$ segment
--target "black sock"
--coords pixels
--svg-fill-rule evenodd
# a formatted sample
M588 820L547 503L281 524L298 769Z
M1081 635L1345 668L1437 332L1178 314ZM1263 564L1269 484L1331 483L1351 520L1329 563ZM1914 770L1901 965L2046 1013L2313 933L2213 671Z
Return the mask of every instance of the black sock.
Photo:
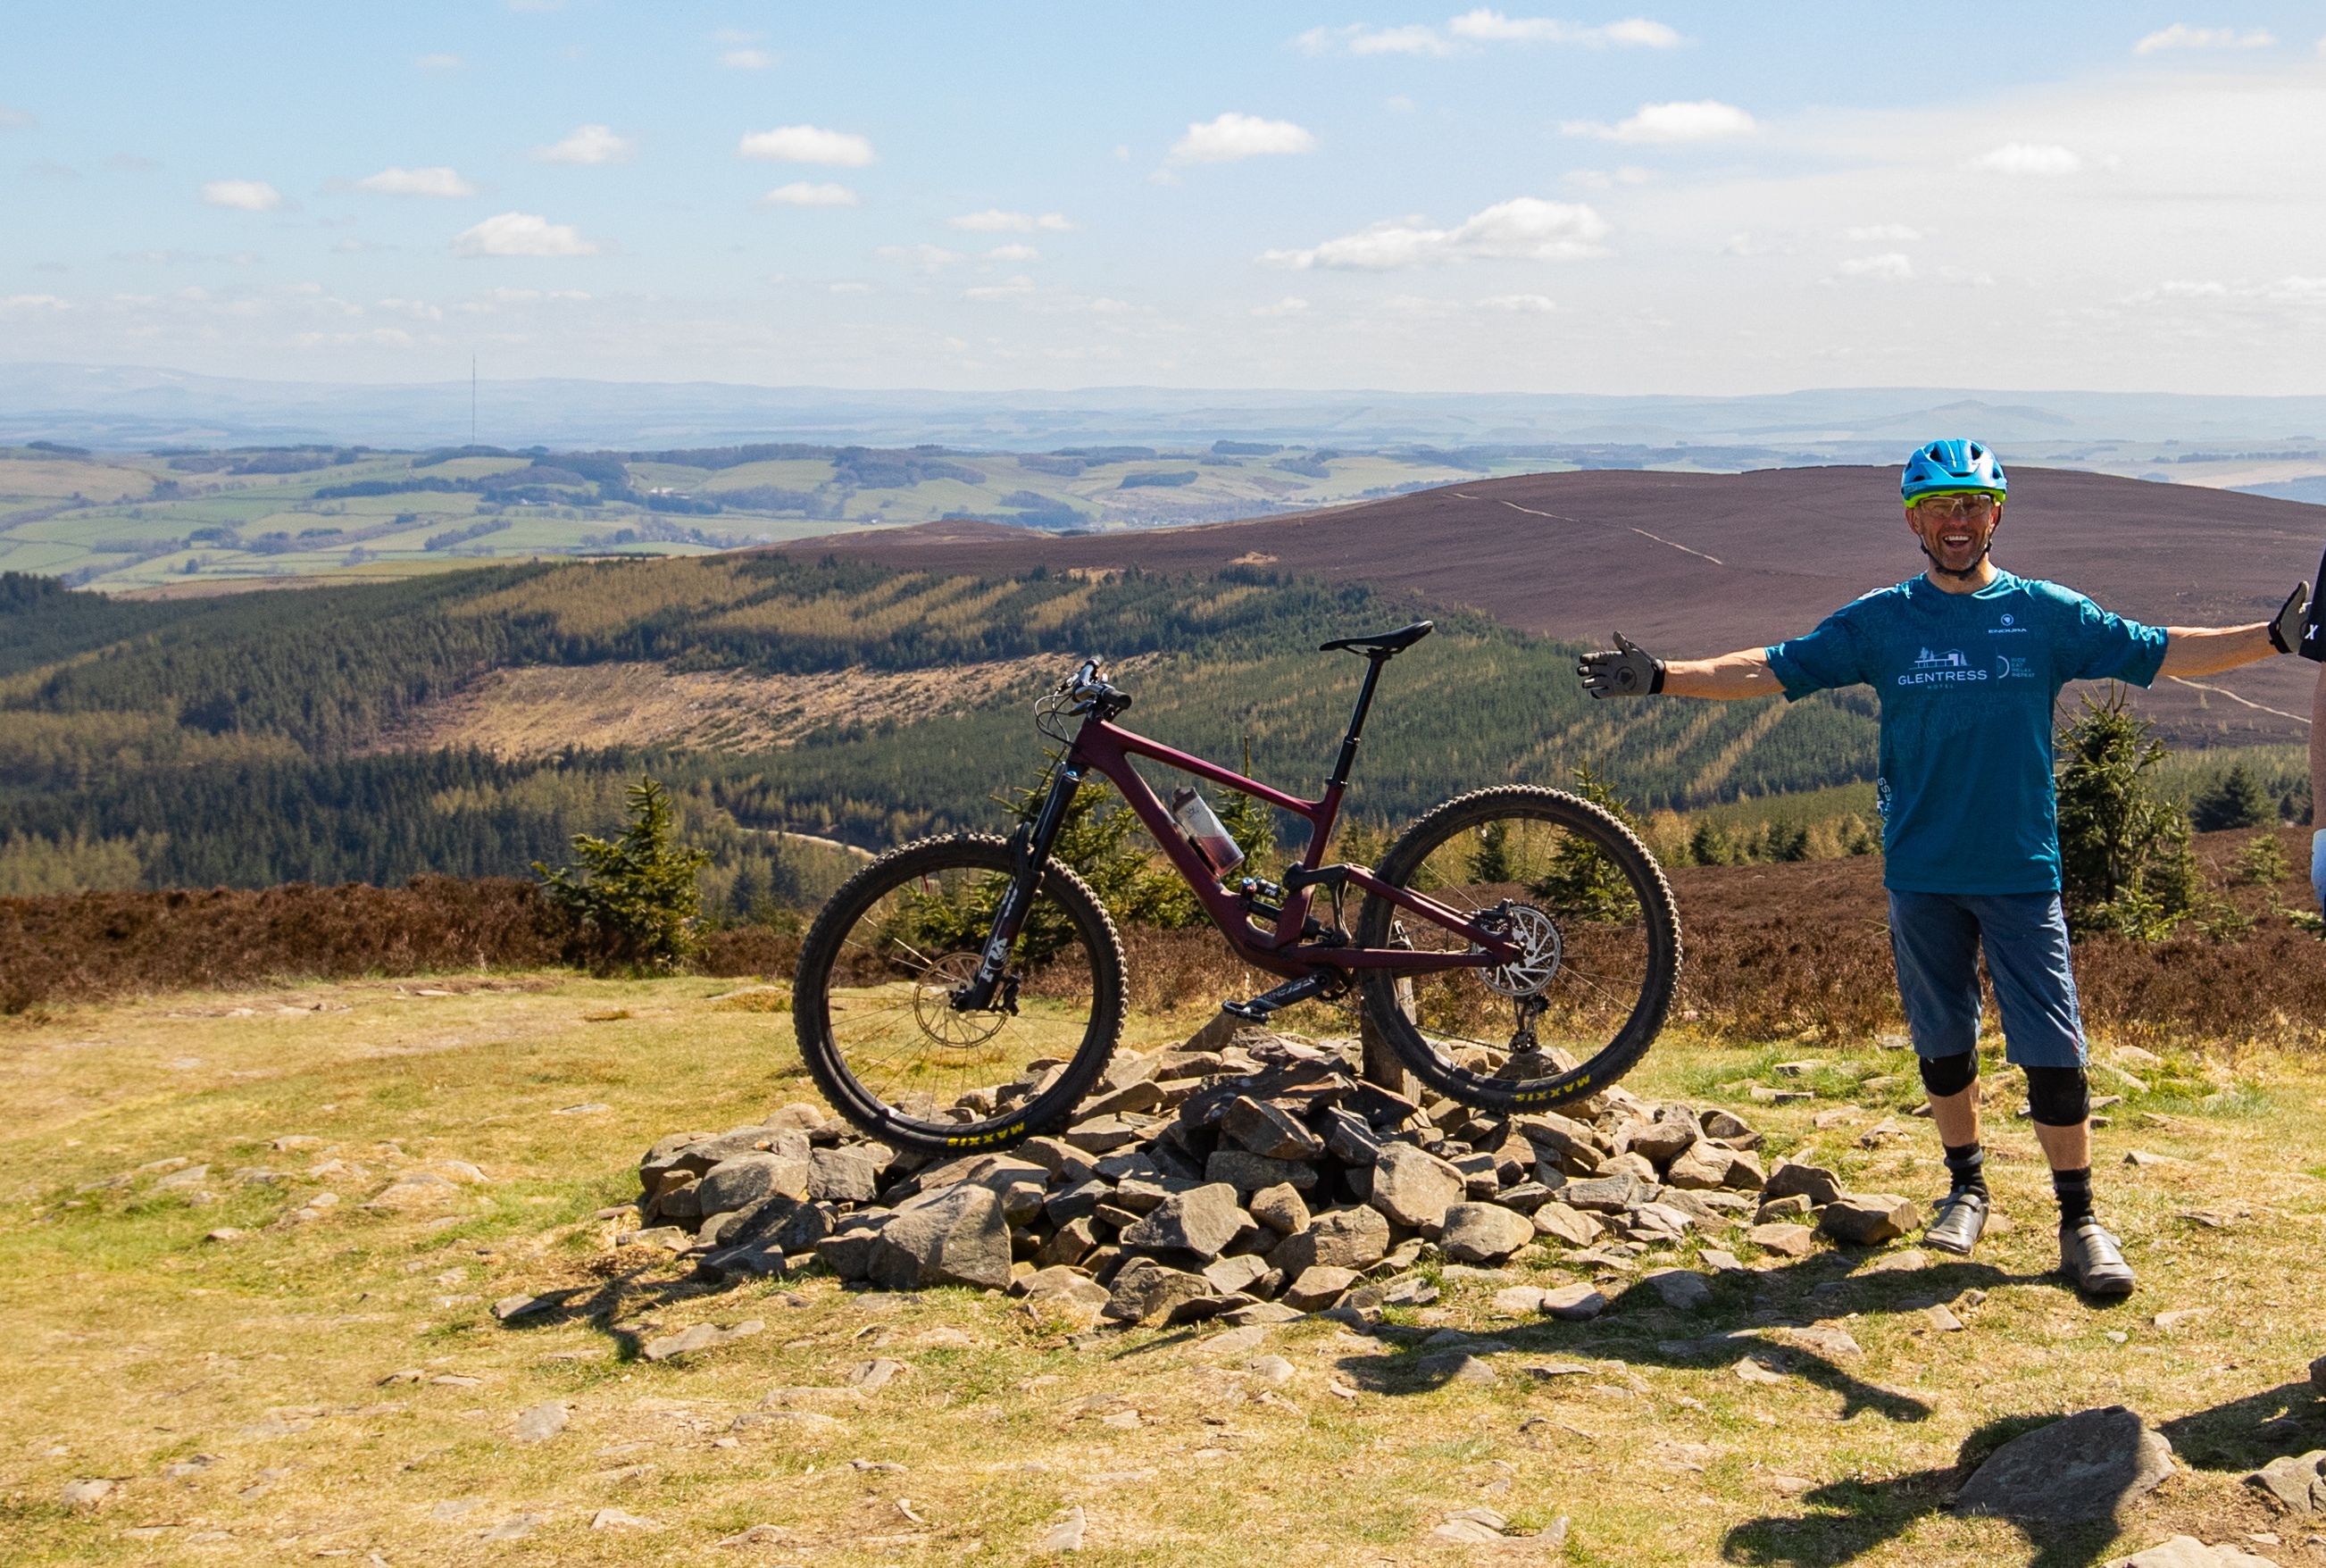
M2076 1170L2053 1170L2052 1180L2063 1225L2070 1225L2093 1216L2093 1205L2090 1169L2089 1165Z
M1982 1143L1974 1142L1961 1146L1945 1146L1943 1161L1951 1179L1951 1193L1974 1193L1983 1199L1990 1199L1984 1176L1984 1156Z

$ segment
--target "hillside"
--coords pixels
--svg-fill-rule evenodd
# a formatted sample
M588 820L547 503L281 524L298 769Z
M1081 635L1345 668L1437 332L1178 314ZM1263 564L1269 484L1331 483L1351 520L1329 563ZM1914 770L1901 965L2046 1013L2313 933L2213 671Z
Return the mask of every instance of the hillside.
M1469 607L1505 625L1567 641L1601 641L1616 627L1661 654L1700 657L1806 630L1843 602L1914 574L1921 561L1898 509L1895 469L1833 466L1720 475L1594 470L1472 481L1326 512L1159 532L1075 538L1036 537L1022 531L943 522L857 538L806 539L792 547L929 572L999 573L1032 568L1210 572L1240 562ZM2122 613L2158 624L2238 623L2265 619L2295 579L2313 576L2326 537L2326 514L2293 501L2061 470L2018 467L1996 559L2017 573L2063 581ZM2169 683L2139 700L2176 743L2223 745L2306 740L2313 671L2280 659L2204 683L2218 692Z

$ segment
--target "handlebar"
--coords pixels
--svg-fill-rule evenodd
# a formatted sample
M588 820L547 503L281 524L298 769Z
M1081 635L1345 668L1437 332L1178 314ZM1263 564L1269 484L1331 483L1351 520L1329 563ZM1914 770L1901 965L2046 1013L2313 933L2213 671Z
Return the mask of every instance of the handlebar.
M1096 712L1107 718L1130 705L1130 696L1108 683L1098 658L1087 658L1072 675L1061 680L1053 691L1066 714L1078 716Z

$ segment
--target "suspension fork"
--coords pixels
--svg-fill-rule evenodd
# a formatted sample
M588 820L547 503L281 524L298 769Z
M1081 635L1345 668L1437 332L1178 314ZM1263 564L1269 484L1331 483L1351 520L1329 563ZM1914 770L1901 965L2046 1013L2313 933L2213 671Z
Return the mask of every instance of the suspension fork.
M1011 950L1025 924L1042 871L1086 770L1071 753L1054 770L1050 789L1033 822L1020 824L1009 839L1012 863L1011 880L1002 896L983 946L975 976L951 993L950 1005L956 1013L988 1010L1002 981Z

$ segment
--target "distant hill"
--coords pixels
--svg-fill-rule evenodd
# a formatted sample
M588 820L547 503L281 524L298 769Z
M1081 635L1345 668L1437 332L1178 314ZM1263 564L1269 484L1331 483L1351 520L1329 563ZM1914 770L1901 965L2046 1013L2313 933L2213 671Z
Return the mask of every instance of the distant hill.
M1697 658L1804 631L1850 598L1914 574L1921 561L1902 516L1895 468L1838 466L1713 475L1603 471L1477 480L1349 508L1203 527L1083 537L1036 537L1017 530L940 523L851 538L805 539L787 547L925 571L991 574L1047 567L1209 573L1238 562L1470 607L1510 627L1568 641L1599 642L1618 628L1660 654ZM2013 493L1995 558L2016 573L2063 582L2121 613L2155 624L2240 623L2266 619L2295 580L2313 576L2326 539L2326 514L2296 501L2024 465L2012 469ZM2224 745L2306 740L2314 670L2282 658L2192 686L2165 682L2140 702L2177 742Z

